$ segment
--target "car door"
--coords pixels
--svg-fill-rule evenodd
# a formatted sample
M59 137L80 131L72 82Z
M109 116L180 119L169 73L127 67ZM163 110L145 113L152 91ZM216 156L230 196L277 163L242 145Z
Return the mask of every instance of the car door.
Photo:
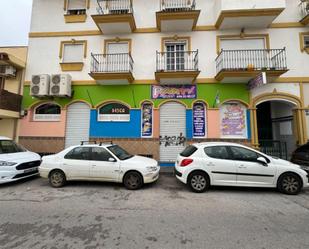
M236 169L234 161L233 161L229 152L225 146L209 146L204 148L204 151L207 157L204 158L203 166L207 169L207 172L210 172L212 185L236 185Z
M264 157L266 161L270 162L270 160L262 155L252 150L241 147L233 146L228 147L232 153L234 161L236 165L237 171L237 185L248 186L262 186L273 185L276 172L276 168L273 164L269 163L267 165L263 165L262 163L257 161L257 158Z
M90 166L90 147L80 146L76 147L69 152L64 156L63 163L63 167L68 178L71 179L87 179L89 178Z
M104 148L102 147L92 147L91 157L92 157L90 170L90 174L91 178L96 178L94 179L109 181L114 181L112 182L118 181L120 172L120 162L109 152Z

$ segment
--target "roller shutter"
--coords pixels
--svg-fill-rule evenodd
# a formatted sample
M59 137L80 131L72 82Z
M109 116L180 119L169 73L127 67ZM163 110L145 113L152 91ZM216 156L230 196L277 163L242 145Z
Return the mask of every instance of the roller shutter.
M184 149L185 145L183 144L179 144L179 137L186 137L186 108L182 105L176 102L169 102L162 105L160 109L160 159L161 162L175 162L178 154Z
M66 134L65 146L66 148L73 145L78 145L82 141L88 141L89 139L90 116L90 109L88 105L84 103L80 102L72 104L68 108L67 113Z

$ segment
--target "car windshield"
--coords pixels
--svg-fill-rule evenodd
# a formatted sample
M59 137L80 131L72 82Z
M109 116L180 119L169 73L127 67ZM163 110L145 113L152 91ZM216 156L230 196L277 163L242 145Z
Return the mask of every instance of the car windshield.
M24 152L27 150L21 146L15 143L14 141L10 140L0 140L0 154L6 154L13 153Z
M109 146L108 149L116 156L121 160L125 160L133 157L134 156L130 154L119 146L117 145L112 145L114 146Z

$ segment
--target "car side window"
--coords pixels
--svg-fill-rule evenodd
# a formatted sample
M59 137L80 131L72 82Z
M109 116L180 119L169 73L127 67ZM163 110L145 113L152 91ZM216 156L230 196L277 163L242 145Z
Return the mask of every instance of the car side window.
M228 152L226 147L224 146L214 146L210 147L205 147L204 149L204 153L205 151L206 155L212 158L221 159L231 159Z
M76 147L66 154L64 158L66 159L79 160L91 160L90 153L90 147Z
M233 155L233 159L235 160L244 161L252 161L256 162L258 157L259 157L259 154L253 151L246 149L247 148L237 147L232 146L228 148L232 149L231 150Z
M114 160L114 157L104 148L97 147L93 147L92 150L92 160L97 161L109 161L109 158L113 158Z

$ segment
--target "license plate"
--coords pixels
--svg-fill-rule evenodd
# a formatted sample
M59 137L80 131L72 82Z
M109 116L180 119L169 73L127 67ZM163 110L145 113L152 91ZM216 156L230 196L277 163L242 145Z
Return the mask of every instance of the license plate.
M24 173L28 173L37 171L37 168L32 168L24 170Z

